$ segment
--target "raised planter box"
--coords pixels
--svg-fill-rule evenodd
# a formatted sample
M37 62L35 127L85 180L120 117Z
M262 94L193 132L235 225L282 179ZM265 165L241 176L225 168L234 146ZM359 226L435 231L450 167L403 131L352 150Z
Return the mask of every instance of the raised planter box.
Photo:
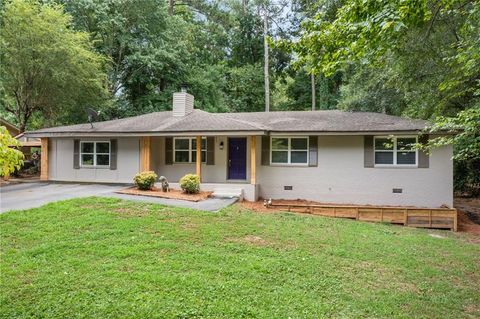
M277 208L283 210L340 218L348 218L362 221L377 222L382 222L396 224L401 224L412 227L449 229L457 232L457 210L454 208L425 208L403 207L375 206L330 205L312 204L294 204L276 203L272 202L265 205L270 208Z

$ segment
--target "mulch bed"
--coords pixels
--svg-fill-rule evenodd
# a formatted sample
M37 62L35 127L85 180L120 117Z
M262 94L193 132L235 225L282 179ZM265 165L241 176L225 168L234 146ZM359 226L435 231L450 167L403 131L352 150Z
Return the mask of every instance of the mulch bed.
M154 197L183 200L196 202L204 200L212 196L212 192L202 191L196 194L187 194L180 190L170 189L169 192L164 192L160 189L154 187L150 190L144 191L134 187L129 188L117 191L116 193L132 195L137 195Z

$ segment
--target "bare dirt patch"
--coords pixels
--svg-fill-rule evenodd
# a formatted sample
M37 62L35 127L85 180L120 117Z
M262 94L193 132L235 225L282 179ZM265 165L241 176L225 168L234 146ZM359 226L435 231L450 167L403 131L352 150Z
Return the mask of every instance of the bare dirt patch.
M462 210L465 214L472 222L477 224L480 225L480 198L464 198L458 197L454 199L454 205L457 209Z
M268 242L264 239L259 236L249 235L248 235L244 237L244 241L245 241L254 245L260 246L264 246L268 245Z
M469 305L464 306L464 311L468 314L473 314L480 313L480 307L477 305L473 304L469 304Z
M263 201L254 201L256 202L248 201L243 201L238 204L242 207L242 208L255 211L257 212L261 212L272 213L274 210L267 208L264 206Z
M164 192L157 188L152 188L154 189L143 191L145 190L140 190L135 187L131 187L126 189L120 190L115 193L134 195L146 196L163 198L184 200L196 202L204 200L212 196L212 192L201 191L197 194L187 194L180 190L170 189L170 192Z
M464 210L460 209L458 209L458 231L462 232L466 232L480 236L480 225L477 224L472 221L465 212Z
M473 242L480 242L480 198L463 198L457 197L454 201L454 205L458 211L458 225L459 231L466 232L473 234L479 237Z

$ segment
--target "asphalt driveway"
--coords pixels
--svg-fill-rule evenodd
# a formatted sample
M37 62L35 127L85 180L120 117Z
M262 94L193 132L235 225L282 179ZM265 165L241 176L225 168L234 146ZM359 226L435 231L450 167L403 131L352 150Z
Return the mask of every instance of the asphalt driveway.
M66 183L30 182L4 186L0 187L0 213L12 210L18 210L39 207L47 203L74 198L93 196L105 196L138 201L156 203L165 205L196 209L200 210L215 211L234 203L237 199L229 199L213 198L198 202L192 202L180 200L157 198L142 196L119 194L114 192L126 187L119 185L90 184Z
M22 183L0 187L0 211L3 212L11 210L25 209L38 207L51 202L79 197L98 196L106 194L110 194L123 187L95 184L74 184L34 182L30 183Z

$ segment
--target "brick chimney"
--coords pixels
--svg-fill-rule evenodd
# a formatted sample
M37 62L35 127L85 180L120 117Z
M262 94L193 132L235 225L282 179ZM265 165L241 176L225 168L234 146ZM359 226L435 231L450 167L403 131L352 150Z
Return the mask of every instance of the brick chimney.
M179 92L175 92L173 95L173 116L176 117L180 117L185 116L193 112L194 106L193 108L194 102L194 96L188 93L187 92L187 88L186 84L181 86L181 91Z

